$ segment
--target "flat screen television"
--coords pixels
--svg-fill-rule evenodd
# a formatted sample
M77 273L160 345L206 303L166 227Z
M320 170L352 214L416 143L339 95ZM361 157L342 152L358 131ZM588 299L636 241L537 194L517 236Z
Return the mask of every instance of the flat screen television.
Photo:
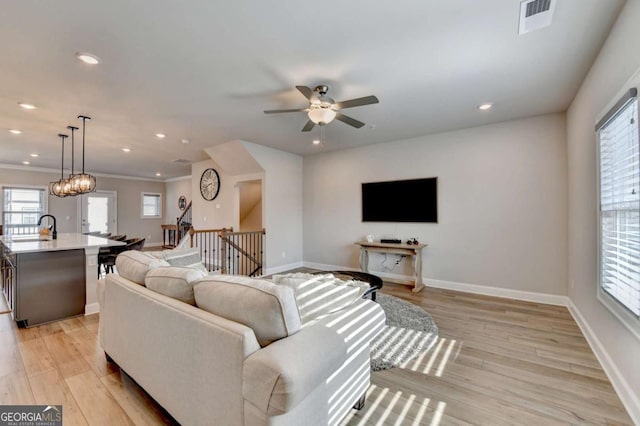
M362 183L362 222L415 222L438 223L438 215L437 177L417 179Z

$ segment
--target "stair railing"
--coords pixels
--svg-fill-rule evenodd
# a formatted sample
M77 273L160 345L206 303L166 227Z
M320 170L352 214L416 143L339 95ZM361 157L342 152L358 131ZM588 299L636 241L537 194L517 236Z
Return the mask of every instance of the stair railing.
M265 244L266 230L242 232L233 232L233 228L228 228L197 230L193 227L189 230L190 240L190 246L199 248L201 258L208 271L219 271L223 274L258 276L264 274Z

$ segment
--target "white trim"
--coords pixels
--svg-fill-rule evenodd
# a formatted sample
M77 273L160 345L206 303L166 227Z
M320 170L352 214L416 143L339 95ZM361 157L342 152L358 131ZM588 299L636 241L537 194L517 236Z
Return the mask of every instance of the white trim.
M76 196L77 202L76 208L77 212L77 220L76 229L78 233L84 233L82 224L83 218L83 208L86 201L86 197L91 196L97 194L102 194L114 196L113 197L114 204L113 202L114 223L113 230L111 231L113 235L117 235L118 231L118 209L117 204L118 198L117 191L113 190L97 190L91 193L83 194Z
M48 186L36 185L24 185L18 184L0 183L0 224L3 224L4 216L4 191L3 191L5 187L12 188L25 189L29 189L44 190L45 195L44 198L44 205L43 214L49 214L49 199L50 195Z
M151 178L113 174L103 173L91 173L93 176L100 177L120 179L144 181L159 182L170 182L174 180L180 180L190 178L192 176L186 176L175 178L162 179L158 178ZM0 163L0 169L20 170L25 171L60 174L60 169L55 169L43 167L29 166ZM65 168L64 172L70 171L70 169Z
M140 219L163 219L163 193L158 193L146 191L142 191L140 199ZM159 215L154 215L144 216L144 200L145 196L158 197L158 205Z
M292 269L302 268L303 266L303 262L299 261L301 262L297 262L284 265L277 266L272 268L268 268L266 269L266 273L262 276L275 274L288 271Z
M588 324L575 304L569 298L567 307L578 325L603 369L613 386L617 394L621 400L629 415L635 424L640 424L640 400L629 383L625 379L625 377L616 366L614 362L609 355L605 347L600 341Z
M86 316L98 313L100 312L100 307L98 302L96 302L85 305L85 311L84 315Z
M424 284L428 287L453 290L469 293L500 297L537 303L541 303L560 306L568 306L569 299L567 296L508 289L465 283L454 282L427 278L422 277ZM329 271L332 270L347 270L358 271L361 269L334 265L323 264L311 262L304 262L304 266L309 268ZM399 281L404 281L413 285L413 277L376 271L369 271L382 278L386 278Z
M192 176L191 175L187 175L185 176L176 177L172 178L168 178L164 180L165 183L172 182L180 181L185 180L191 180L192 178Z
M569 300L568 296L509 289L479 285L474 284L462 283L432 279L424 279L425 285L429 287L452 290L476 294L499 297L530 302L561 306L568 306Z

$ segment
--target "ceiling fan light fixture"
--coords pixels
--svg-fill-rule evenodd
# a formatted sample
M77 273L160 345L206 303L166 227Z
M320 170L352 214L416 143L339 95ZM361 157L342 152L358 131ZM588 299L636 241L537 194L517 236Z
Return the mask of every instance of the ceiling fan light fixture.
M329 108L319 107L321 108L313 108L308 112L308 116L310 120L316 124L321 125L325 125L329 123L335 119L337 113L333 109Z

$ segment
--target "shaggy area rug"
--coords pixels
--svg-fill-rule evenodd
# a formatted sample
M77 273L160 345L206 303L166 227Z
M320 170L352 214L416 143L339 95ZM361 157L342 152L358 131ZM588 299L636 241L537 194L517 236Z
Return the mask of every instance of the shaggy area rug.
M434 345L438 336L438 328L429 314L423 309L408 302L395 297L378 292L377 301L385 311L386 317L386 325L379 335L371 342L371 371L378 371L396 367L416 357L420 354L431 349Z

